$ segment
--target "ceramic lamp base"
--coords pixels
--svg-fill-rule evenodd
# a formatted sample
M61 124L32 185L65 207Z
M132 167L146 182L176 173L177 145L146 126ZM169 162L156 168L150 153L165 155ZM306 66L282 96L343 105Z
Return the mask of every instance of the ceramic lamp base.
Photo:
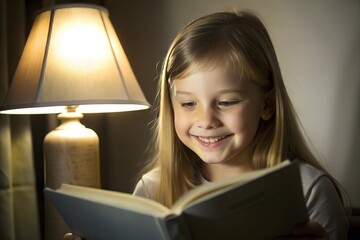
M99 139L96 133L92 130L87 128L79 122L83 115L77 112L75 108L68 108L67 112L58 115L61 124L47 135L44 140L45 176L46 186L55 189L59 189L62 183L66 183L76 185L87 186L96 188L100 187L99 147ZM63 235L69 230L66 225L53 207L49 202L45 201L45 233L46 239L63 239Z

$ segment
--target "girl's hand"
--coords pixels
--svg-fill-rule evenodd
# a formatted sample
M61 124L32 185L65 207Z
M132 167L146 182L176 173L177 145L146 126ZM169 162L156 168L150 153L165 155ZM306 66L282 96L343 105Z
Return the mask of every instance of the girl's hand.
M72 233L67 233L64 235L64 239L67 240L82 240L84 239L79 236Z
M309 222L295 226L293 230L293 234L291 235L283 236L276 239L287 240L328 240L328 234L324 228L318 223L314 221L309 221Z

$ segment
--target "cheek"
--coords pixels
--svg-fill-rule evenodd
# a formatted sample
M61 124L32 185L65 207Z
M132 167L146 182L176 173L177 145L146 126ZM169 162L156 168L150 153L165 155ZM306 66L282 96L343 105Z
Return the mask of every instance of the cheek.
M234 132L238 133L242 133L247 135L250 136L255 135L256 132L259 124L260 118L260 114L258 111L254 111L255 109L251 107L246 107L248 108L240 109L236 114L232 115L236 117L230 119L229 123L232 127Z
M174 114L174 125L176 133L180 139L182 135L183 136L187 134L189 127L189 122L188 117L185 116L185 114L178 113L175 109Z

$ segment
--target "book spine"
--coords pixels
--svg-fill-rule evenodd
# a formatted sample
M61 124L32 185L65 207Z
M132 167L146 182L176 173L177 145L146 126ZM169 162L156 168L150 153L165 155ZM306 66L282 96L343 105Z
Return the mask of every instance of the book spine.
M165 223L166 223L166 220L164 218L160 217L156 217L156 221L158 229L159 229L162 236L162 239L165 240L171 240L171 238L169 234Z
M165 226L169 235L172 240L188 240L192 239L191 234L184 217L182 216L184 215L170 215L172 216L168 216L165 220Z

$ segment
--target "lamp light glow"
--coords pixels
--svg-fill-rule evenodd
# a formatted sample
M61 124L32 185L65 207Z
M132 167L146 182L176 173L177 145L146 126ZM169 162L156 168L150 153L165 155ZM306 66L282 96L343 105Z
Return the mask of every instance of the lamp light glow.
M131 111L144 110L148 108L148 106L141 104L134 104L136 103L127 104L83 104L78 107L79 111L83 113L105 113L124 112ZM66 111L67 106L58 106L36 107L21 107L12 109L12 108L6 110L2 110L1 114L17 115L40 114L51 114L60 113Z
M9 114L61 113L65 107L75 105L84 110L84 113L125 111L147 109L149 105L138 83L127 58L109 18L108 11L104 8L96 5L71 4L67 5L58 5L46 11L40 12L35 20L4 103L0 108L0 113ZM102 105L100 109L95 107Z

